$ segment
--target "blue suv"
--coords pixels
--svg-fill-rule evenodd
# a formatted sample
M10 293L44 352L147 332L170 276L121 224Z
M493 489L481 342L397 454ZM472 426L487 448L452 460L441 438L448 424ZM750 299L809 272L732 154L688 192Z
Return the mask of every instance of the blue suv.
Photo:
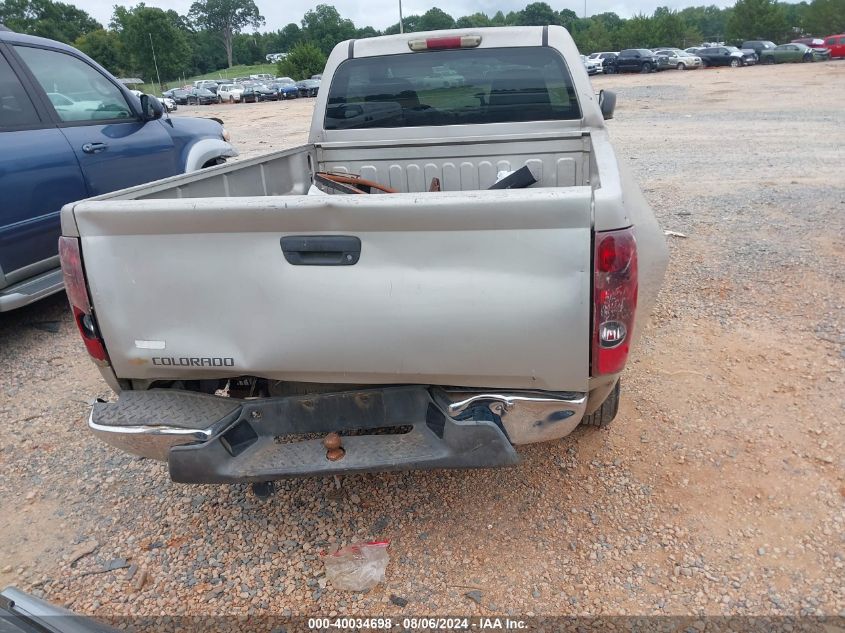
M57 251L60 228L59 212L63 204L225 162L225 158L238 155L221 124L213 119L164 117L162 104L152 96L136 97L101 66L74 48L54 41L12 32L0 25L0 312L16 309L63 289Z

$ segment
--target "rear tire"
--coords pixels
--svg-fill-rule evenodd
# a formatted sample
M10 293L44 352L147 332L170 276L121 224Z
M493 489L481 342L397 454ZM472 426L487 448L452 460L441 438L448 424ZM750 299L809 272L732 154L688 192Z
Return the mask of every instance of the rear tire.
M581 424L602 428L606 428L613 421L617 414L619 406L621 386L621 380L617 380L616 384L605 400L598 409L591 414L583 417Z

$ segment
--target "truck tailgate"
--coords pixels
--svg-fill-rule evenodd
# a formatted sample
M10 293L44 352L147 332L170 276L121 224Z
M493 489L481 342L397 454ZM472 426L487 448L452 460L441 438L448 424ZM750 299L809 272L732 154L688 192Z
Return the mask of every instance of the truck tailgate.
M589 367L591 260L591 189L587 185L563 188L410 194L127 200L90 200L73 207L94 308L112 365L119 378L203 378L250 375L274 379L335 383L408 383L585 391ZM282 252L282 238L292 236L351 237L360 239L360 254L338 262L336 253L305 253L301 259ZM341 251L355 241L339 240Z

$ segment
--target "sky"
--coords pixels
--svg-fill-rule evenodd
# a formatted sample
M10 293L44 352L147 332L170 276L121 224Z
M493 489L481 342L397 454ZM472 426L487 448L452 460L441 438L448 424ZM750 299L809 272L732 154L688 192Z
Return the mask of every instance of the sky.
M357 27L370 26L381 29L399 22L398 0L337 0L333 2L325 0L254 0L267 23L261 30L275 31L292 22L299 24L305 12L320 3L333 4L344 18L350 18ZM492 16L499 10L505 12L521 9L532 0L402 0L404 15L421 14L433 6L438 6L455 18L480 11ZM667 6L677 9L692 5L716 4L721 7L734 4L733 0L641 0L635 4L618 0L587 0L587 15L612 11L623 17L629 17L635 13L651 14L657 6ZM142 0L64 0L83 9L104 25L109 23L115 3L132 7ZM189 10L192 0L144 0L146 5L176 10L179 14L186 14ZM584 14L584 0L546 1L557 11L568 7L580 16Z

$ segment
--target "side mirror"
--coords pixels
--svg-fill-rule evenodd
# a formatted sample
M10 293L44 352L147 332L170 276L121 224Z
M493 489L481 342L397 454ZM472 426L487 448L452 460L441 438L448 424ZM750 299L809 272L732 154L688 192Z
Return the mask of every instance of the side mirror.
M159 119L163 116L163 106L159 100L147 94L142 94L140 98L142 117L144 121L149 121Z
M608 120L613 118L616 102L616 93L612 91L602 89L599 93L598 100L600 109L602 113L604 120Z

